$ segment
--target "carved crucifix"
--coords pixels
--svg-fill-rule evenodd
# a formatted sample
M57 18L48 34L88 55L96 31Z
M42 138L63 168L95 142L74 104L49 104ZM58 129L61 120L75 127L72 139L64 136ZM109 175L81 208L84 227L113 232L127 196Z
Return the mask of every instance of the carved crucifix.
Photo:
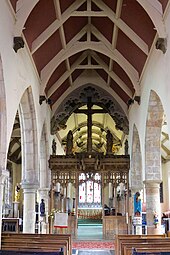
M98 113L106 113L108 112L103 109L92 109L92 105L93 107L94 103L92 103L92 101L91 97L88 97L87 100L87 109L78 109L73 112L77 113L86 114L87 116L87 134L88 132L87 141L87 152L90 153L92 152L92 115Z

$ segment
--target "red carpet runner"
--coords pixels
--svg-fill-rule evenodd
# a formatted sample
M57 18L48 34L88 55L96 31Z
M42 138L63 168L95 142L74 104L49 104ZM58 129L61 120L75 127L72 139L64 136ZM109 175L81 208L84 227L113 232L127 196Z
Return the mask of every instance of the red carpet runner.
M105 249L114 250L114 241L73 241L72 246L73 249Z

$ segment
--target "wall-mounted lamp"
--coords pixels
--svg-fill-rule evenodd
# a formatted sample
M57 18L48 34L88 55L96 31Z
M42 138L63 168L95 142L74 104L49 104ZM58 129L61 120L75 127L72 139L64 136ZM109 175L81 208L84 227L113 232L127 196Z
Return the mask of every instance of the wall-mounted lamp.
M134 98L130 98L127 103L128 105L129 106L135 102L136 101L140 106L140 96L135 96Z
M52 104L52 100L50 98L46 98L45 96L40 95L39 99L39 103L40 105L44 102L42 101L46 101L47 104L51 105Z
M14 43L13 46L14 51L17 53L17 52L20 48L24 48L24 41L22 37L14 37L13 42Z

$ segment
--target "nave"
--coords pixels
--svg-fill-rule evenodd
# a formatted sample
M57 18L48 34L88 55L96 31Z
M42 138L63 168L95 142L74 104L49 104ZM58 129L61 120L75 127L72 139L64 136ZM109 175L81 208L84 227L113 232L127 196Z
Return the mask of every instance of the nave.
M169 249L170 223L170 121L169 101L170 97L170 68L170 0L22 0L0 0L0 251L11 251L43 252L64 251L64 255L71 255L72 243L89 241L103 243L116 241L120 246L120 255L131 255L131 242L140 253L145 250L153 252L159 249L158 245L164 250ZM95 226L79 224L84 221L97 221L103 223ZM153 238L159 238L157 243ZM141 244L141 239L145 241Z

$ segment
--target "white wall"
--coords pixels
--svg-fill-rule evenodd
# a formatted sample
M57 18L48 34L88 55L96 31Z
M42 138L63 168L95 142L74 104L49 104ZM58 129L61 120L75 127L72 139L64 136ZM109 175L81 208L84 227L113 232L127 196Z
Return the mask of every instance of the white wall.
M164 55L161 50L156 50L154 45L146 68L140 83L141 95L141 102L140 106L135 102L129 110L130 135L129 135L130 147L132 143L132 136L133 128L134 122L138 130L140 139L141 147L142 158L143 174L144 179L145 165L145 137L146 125L148 105L149 98L151 90L154 90L159 96L163 106L167 118L167 123L170 124L170 112L169 108L170 96L170 47L169 36L168 39L168 44L166 53ZM167 35L170 35L170 11L165 20ZM168 130L170 135L170 127L168 124Z
M7 106L7 143L9 144L10 139L14 121L15 117L20 101L25 90L31 85L34 101L36 114L37 126L38 144L40 141L42 128L44 123L45 119L47 119L46 123L50 123L50 111L49 106L44 102L40 107L39 102L40 81L32 63L32 61L28 52L26 44L24 49L20 49L16 54L13 48L13 31L15 19L12 10L6 0L1 0L0 3L0 53L2 57L3 70L4 74L4 78L6 94ZM51 138L50 137L50 125L47 125L47 137Z

